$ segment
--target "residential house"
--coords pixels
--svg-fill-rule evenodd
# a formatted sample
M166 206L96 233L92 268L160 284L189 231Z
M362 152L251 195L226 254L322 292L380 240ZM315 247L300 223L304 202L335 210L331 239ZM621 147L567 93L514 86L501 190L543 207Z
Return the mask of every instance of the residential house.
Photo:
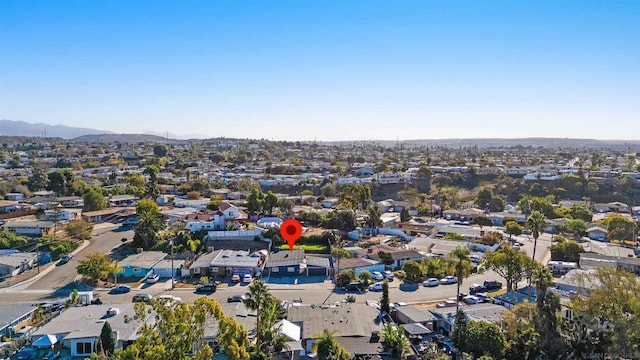
M602 268L625 269L633 273L640 275L640 258L630 257L625 257L588 253L581 253L579 263L580 269L587 270Z
M157 274L162 278L172 278L170 277L179 278L181 269L185 266L185 261L180 259L174 259L173 262L169 259L164 259L166 260L161 260L154 265L151 270L153 273Z
M608 232L605 228L598 226L589 227L586 231L588 238L593 240L602 241L602 242L607 241L607 237L606 237Z
M199 199L195 200L183 199L175 199L174 202L174 206L180 208L194 208L199 210L203 210L206 209L210 201L209 199Z
M480 303L482 304L465 305L459 309L464 312L465 316L468 320L492 322L500 325L503 319L503 314L506 309L502 306L489 303ZM437 318L437 330L441 330L447 336L453 333L454 328L456 311L456 307L446 307L444 308L437 308L428 310Z
M10 277L15 276L31 268L37 264L38 258L38 253L22 252L14 252L0 255L0 278Z
M126 195L110 195L108 200L111 207L125 207L134 206L137 204L138 200L137 196L132 195L128 195L124 194Z
M153 267L166 257L166 253L159 251L142 251L138 253L130 255L118 263L118 264L123 270L115 275L120 276L135 278L143 278L152 272Z
M17 304L6 304L0 305L0 337L13 337L18 327L31 319L33 314L37 307L27 304L15 303Z
M490 212L489 216L494 226L504 226L504 219L514 219L518 224L523 225L526 223L527 216L521 213L503 212Z
M18 202L24 200L24 194L22 193L8 193L3 197L7 200L12 201L16 201Z
M81 207L84 205L83 198L78 196L66 196L64 197L59 197L56 199L58 203L64 207Z
M320 202L322 203L320 203L323 208L328 209L333 208L338 205L339 201L339 199L337 198L325 198L325 199Z
M36 339L44 335L53 335L64 347L69 349L72 357L90 357L92 353L96 351L96 347L105 322L108 322L112 329L114 338L116 342L116 348L120 348L133 342L138 336L138 331L145 323L153 325L155 313L151 312L145 312L147 318L142 320L136 318L134 303L124 303L109 305L94 305L68 308L59 315L33 333L31 337Z
M339 273L347 269L351 269L355 271L357 277L362 271L366 271L370 272L376 271L381 272L385 270L385 266L383 261L364 258L352 257L354 258L348 258L338 259L337 264Z
M19 205L18 201L0 200L0 214L7 214L13 212L20 211L21 209L20 205Z
M402 325L407 324L418 324L422 325L431 331L435 330L437 326L438 318L430 312L425 310L421 310L411 305L401 306L396 307L392 312L392 316L396 321L397 323Z
M63 209L59 210L44 210L45 220L49 221L67 222L79 220L81 219L81 213L82 213L81 209Z
M332 270L331 262L329 258L320 256L310 255L306 255L304 249L295 249L291 251L283 250L276 253L272 252L269 256L264 267L264 274L275 277L280 276L307 276L311 275L318 276L328 276Z
M253 275L261 271L261 268L264 263L264 255L259 252L249 253L251 252L240 250L217 250L215 251L203 254L197 259L193 263L190 268L190 274L193 276L203 276L226 277L235 274L241 275L248 274Z
M334 339L353 356L381 355L383 349L381 341L382 322L378 321L379 311L372 307L363 303L338 303L329 305L313 306L294 306L289 308L287 320L301 328L301 345L307 353L311 353L317 337L323 333L324 329L328 329L334 332Z
M374 245L368 248L356 250L355 252L357 257L372 259L378 261L386 261L385 265L393 269L400 268L406 262L412 260L419 261L424 257L418 251L401 249L385 245ZM380 253L384 253L389 255L380 255Z
M48 221L26 220L19 220L17 221L12 221L8 222L4 225L4 229L8 232L14 233L18 235L35 236L39 237L53 234L55 226L54 222Z
M237 207L225 202L220 205L217 211L205 214L196 214L187 217L186 228L192 232L203 231L218 231L238 229L240 225L248 220L247 214L241 211Z
M136 210L135 207L129 207L125 208L117 207L114 207L101 210L86 212L82 212L82 218L86 221L94 223L109 222L116 222L125 219L125 218L136 214Z

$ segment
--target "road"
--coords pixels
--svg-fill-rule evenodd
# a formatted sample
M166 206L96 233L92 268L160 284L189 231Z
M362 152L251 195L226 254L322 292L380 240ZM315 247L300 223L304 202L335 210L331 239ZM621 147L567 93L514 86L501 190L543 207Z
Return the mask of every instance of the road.
M69 293L76 288L74 281L77 274L75 269L79 260L83 259L90 252L108 252L119 245L123 237L132 238L133 231L122 229L114 225L103 225L94 230L94 235L89 246L82 250L67 264L57 267L39 279L21 287L4 289L0 290L0 304L23 302L39 302L67 298ZM302 299L304 303L325 303L339 301L345 298L345 294L341 292L334 292L332 284L323 283L319 284L284 285L276 284L269 285L274 295L279 298L285 300ZM390 284L390 297L392 302L405 302L410 303L435 301L454 297L456 292L456 285L443 285L433 288L400 286L401 282L396 280ZM95 294L105 303L115 303L130 302L134 293L147 292L153 295L166 294L172 294L181 297L184 301L191 302L198 296L189 289L164 290L171 288L168 281L148 289L134 290L127 294L112 295L106 290L96 290ZM497 279L503 282L505 281L491 271L487 271L481 274L477 274L465 279L461 288L461 292L468 292L468 287L474 283L481 283L485 280ZM224 302L228 296L246 293L246 286L235 285L222 288L210 296ZM543 234L538 240L538 248L536 252L536 260L542 262L548 260L548 249L551 244L551 235ZM525 235L515 238L524 245L522 250L531 256L533 248L533 239ZM368 292L364 294L354 294L358 301L371 300L379 300L380 293Z

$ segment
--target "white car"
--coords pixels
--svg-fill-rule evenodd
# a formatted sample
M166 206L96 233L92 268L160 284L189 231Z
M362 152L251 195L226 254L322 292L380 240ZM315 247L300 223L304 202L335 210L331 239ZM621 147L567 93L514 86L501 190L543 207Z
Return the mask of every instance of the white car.
M424 281L423 282L423 286L428 287L435 287L439 285L440 283L439 279L435 278L430 278Z
M383 283L379 282L378 282L369 286L369 291L383 291Z
M481 262L482 258L480 255L473 254L468 256L470 257L469 258L472 262L477 264Z
M520 250L522 247L520 243L515 242L514 244L513 242L512 248L518 250Z
M384 271L384 274L383 272L384 277L390 280L393 280L394 279L394 275L392 271L386 270L388 271Z
M245 283L250 283L252 280L252 276L249 274L245 274L242 281Z
M468 304L475 304L480 303L480 302L479 298L473 295L468 295L463 297L463 301Z
M182 302L182 299L179 297L173 295L165 294L166 295L161 295L157 297L158 300L165 301L170 301L178 303Z
M160 278L158 274L154 273L149 275L148 275L145 281L146 283L151 284L157 283Z
M440 279L440 284L446 285L449 284L453 284L457 283L457 278L454 276L447 276L444 278Z
M384 280L384 276L381 272L375 271L373 273L372 271L372 276L376 281L380 281Z

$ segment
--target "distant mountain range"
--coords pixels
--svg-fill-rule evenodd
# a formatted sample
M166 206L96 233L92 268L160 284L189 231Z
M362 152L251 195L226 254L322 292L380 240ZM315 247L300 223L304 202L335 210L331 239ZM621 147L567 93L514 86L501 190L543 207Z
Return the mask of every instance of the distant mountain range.
M521 146L526 147L545 147L586 148L595 149L602 148L624 150L630 148L636 151L640 151L640 140L606 140L563 138L547 138L533 137L531 138L511 138L441 139L423 139L396 141L391 140L343 141L336 141L318 142L324 144L340 144L344 145L358 143L373 143L390 147L399 145L422 146L467 147L492 148ZM178 136L170 133L147 132L143 134L116 134L110 131L87 128L72 127L61 125L50 125L42 123L33 124L21 121L6 120L0 120L0 136L51 137L56 137L86 142L155 142L170 143L181 142L187 139L202 139L201 135Z
M65 139L72 139L83 135L100 134L112 134L112 132L104 130L99 130L87 128L73 127L61 125L50 125L42 123L37 123L35 124L22 121L17 121L2 119L0 122L0 136L14 136L37 137L57 137Z

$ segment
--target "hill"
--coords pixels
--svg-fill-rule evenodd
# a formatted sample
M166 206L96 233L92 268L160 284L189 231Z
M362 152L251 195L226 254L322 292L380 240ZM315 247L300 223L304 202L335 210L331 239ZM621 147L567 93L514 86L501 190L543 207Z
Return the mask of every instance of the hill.
M83 135L102 134L109 134L109 131L93 129L89 128L73 127L61 125L52 125L41 123L30 123L22 121L17 121L2 119L0 122L0 136L14 136L37 137L57 137L65 139L72 139Z
M181 142L178 140L173 139L169 139L160 136L147 134L118 134L108 133L110 134L86 135L80 136L73 139L74 141L83 142L120 142L124 143L141 142L171 143Z

